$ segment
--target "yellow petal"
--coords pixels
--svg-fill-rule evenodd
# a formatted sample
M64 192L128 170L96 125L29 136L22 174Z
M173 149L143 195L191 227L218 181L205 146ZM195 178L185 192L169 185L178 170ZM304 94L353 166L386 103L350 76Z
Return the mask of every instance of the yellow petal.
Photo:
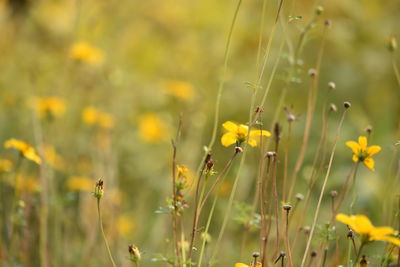
M238 128L237 133L242 135L247 136L248 132L248 126L246 125L240 124Z
M351 217L355 217L355 226L353 230L361 234L369 234L374 228L374 227L368 218L364 215L356 215Z
M376 240L387 241L395 245L400 247L400 239L394 237L388 236L382 236L378 239L373 239Z
M238 128L237 124L234 123L230 121L226 121L222 126L228 131L231 132L237 132Z
M253 147L257 146L257 142L255 138L251 138L251 136L248 141L248 144Z
M396 232L393 228L389 227L376 227L371 231L370 236L374 238L377 237L389 235L393 235L397 233Z
M379 146L370 146L369 148L368 146L366 153L367 151L368 156L372 156L379 152L381 149L381 147Z
M364 165L370 169L371 171L375 171L374 166L374 161L371 157L367 157L367 158L363 160Z
M356 142L352 141L348 141L347 143L346 141L346 145L351 148L354 154L359 154L360 150L360 145Z
M254 137L262 135L263 136L269 136L271 135L269 131L263 130L251 130L250 133L250 137Z
M246 264L240 263L236 263L235 266L236 267L250 267Z
M353 217L355 216L348 216L344 214L340 213L336 215L336 220L345 224L351 227L355 226L354 225L354 219Z
M348 225L351 228L356 232L360 234L369 234L374 227L370 221L366 216L362 215L358 215L348 216L344 214L339 214L336 216L336 220Z
M236 143L236 134L232 133L233 132L230 132L226 133L222 136L221 141L222 145L226 147L230 146L232 144Z
M358 140L359 144L361 150L366 150L367 146L367 138L364 136L360 136Z
M356 154L353 154L352 160L355 162L358 162L359 160L359 159Z

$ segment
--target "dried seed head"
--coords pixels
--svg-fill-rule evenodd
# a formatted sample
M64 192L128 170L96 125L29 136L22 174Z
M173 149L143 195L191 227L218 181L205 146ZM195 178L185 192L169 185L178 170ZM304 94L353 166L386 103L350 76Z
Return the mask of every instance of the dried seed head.
M324 8L321 6L317 6L315 10L315 14L318 16L322 14L324 12Z
M338 192L334 190L330 192L331 197L334 198L338 195Z
M371 134L373 130L373 127L370 125L368 125L365 129L365 131L368 133L366 134Z
M285 205L283 205L283 209L288 212L292 209L292 206L287 204Z
M296 196L295 195L297 201L302 201L304 199L304 195L300 193L297 193Z
M243 148L239 146L236 146L235 148L235 152L238 153L242 153L243 152Z
M336 89L336 84L335 83L331 81L331 82L328 83L328 88L334 90L332 89Z
M354 238L354 234L353 230L349 229L348 234L347 232L347 237L350 238Z
M281 251L280 253L280 257L282 257L282 258L286 256L286 255L285 251Z
M129 250L130 257L129 257L131 261L136 263L140 261L141 259L141 254L138 248L134 245L129 245L128 248L128 252Z
M296 118L294 114L290 111L288 107L285 106L284 109L286 113L288 122L292 122L296 120Z
M351 107L351 103L347 101L342 104L345 106L343 107L347 109Z
M98 199L101 199L103 197L104 193L104 183L102 179L99 179L96 183L94 192L93 193L94 197Z
M316 251L312 251L311 253L311 257L316 257L317 256L317 252Z
M266 157L271 158L276 157L276 152L271 151L266 153Z
M253 258L257 259L255 258L257 258L261 255L260 254L259 252L255 252L252 254Z
M317 75L317 71L314 69L309 69L308 74L309 76L313 78Z
M397 40L395 36L390 36L388 42L387 41L387 46L390 52L394 52L397 48L398 44L397 46Z
M337 111L337 108L335 104L331 103L329 109L330 111L335 112Z
M304 233L307 235L310 233L311 229L309 226L305 226L303 229Z
M330 20L325 20L324 25L327 27L331 27L332 25L332 21Z
M366 255L362 255L362 259L360 261L360 267L367 267L368 265L368 261L366 257Z

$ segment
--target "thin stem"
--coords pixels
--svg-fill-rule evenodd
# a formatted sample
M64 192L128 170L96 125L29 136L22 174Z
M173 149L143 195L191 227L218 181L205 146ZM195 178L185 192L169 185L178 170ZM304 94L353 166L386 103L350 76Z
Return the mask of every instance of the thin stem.
M361 256L362 251L366 243L366 242L363 241L360 246L358 250L356 258L353 264L353 266L357 266L359 260Z
M234 28L238 15L239 10L242 2L242 0L239 0L237 5L235 11L231 24L225 48L224 56L224 60L222 74L218 89L216 104L216 108L215 112L214 123L212 132L212 136L205 155L210 152L215 142L219 121L220 104L223 91L226 79L227 68L230 49L231 44L231 40Z
M320 71L322 58L324 51L326 35L327 27L324 28L324 29L320 47L316 63L316 73L312 78L312 82L311 87L309 90L309 94L307 106L307 110L306 123L304 131L303 139L301 149L300 147L300 152L296 161L295 168L291 178L291 183L288 195L288 199L291 199L296 182L298 175L299 171L300 171L304 161L308 143L311 132L311 127L317 98L318 92L319 73Z
M214 199L209 215L207 220L206 227L204 233L207 234L209 229L210 223L211 225L211 220L215 209L216 203L218 199L217 195ZM206 238L203 239L203 240L201 249L199 259L198 267L201 267L204 253L205 249L206 242Z
M392 64L396 79L399 86L400 86L400 72L398 68L394 54L392 56Z
M359 164L359 162L357 162L356 165L353 177L352 186L353 192L353 196L352 201L350 205L350 213L353 214L354 212L353 208L357 198L356 183L356 176Z
M97 204L98 218L99 224L101 231L104 242L108 253L108 255L113 267L116 267L116 265L112 256L110 248L107 241L103 226L102 218L101 214L100 203L100 198L97 198Z
M342 126L345 116L347 109L344 110L346 111L344 111L338 127L332 150L329 161L327 172L321 189L319 198L312 225L307 243L306 247L301 264L301 267L304 267L308 253L315 228L317 221L322 200L325 190L325 189L330 173L337 144Z
M199 192L201 180L202 177L207 163L205 161L198 177L196 185L195 202L195 209L193 219L193 223L192 227L191 238L189 247L189 251L188 258L189 262L191 262L193 246L194 245L196 229L197 229L198 220L199 212L198 213L199 205Z

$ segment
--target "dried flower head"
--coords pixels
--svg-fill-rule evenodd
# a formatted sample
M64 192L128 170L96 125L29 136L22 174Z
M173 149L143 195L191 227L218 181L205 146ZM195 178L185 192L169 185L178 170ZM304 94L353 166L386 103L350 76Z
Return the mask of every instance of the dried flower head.
M104 193L104 183L102 179L99 179L96 183L94 192L93 193L94 197L100 200L103 197Z
M129 244L128 249L130 255L129 257L132 262L137 263L141 260L141 254L139 248L134 245L130 245Z

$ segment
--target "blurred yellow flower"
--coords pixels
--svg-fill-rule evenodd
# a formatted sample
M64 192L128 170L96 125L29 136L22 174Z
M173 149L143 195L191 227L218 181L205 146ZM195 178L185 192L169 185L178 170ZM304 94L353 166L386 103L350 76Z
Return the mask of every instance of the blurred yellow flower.
M238 147L239 146L244 142L246 142L248 133L248 126L241 124L236 124L230 121L226 121L222 126L228 131L222 136L221 141L222 145L227 147L235 143ZM257 139L254 137L263 136L268 136L272 135L268 131L264 130L251 130L248 142L249 145L254 147L257 146Z
M39 190L39 181L37 178L31 177L26 177L21 174L20 174L16 176L14 183L14 187L19 191L27 192L31 193L38 192Z
M81 191L92 192L93 190L93 188L94 180L89 178L85 176L72 176L67 180L66 185L67 189L71 191Z
M56 169L63 169L64 164L64 160L63 159L56 151L54 147L55 146L47 145L44 148L44 157L49 165Z
M381 146L373 146L367 147L367 138L364 136L360 136L358 139L358 143L354 141L350 141L346 142L346 145L351 148L354 154L353 155L352 159L355 163L359 161L364 163L363 164L371 170L374 171L374 161L371 157L377 153L381 150Z
M193 172L185 165L177 165L177 183L180 183L183 188L184 188L191 184L193 180Z
M7 149L13 148L21 152L22 155L26 158L38 164L41 164L41 159L37 154L34 148L27 143L23 141L18 140L13 138L11 138L4 143L4 147Z
M11 170L13 166L13 165L12 161L11 161L7 159L0 159L0 173L3 172L7 172L11 171Z
M249 265L241 263L237 263L236 262L235 267L254 267L254 264ZM262 267L262 264L261 263L257 263L256 266L257 267Z
M147 113L139 116L138 121L139 135L140 139L146 142L153 143L161 142L167 140L169 131L167 126L161 119L157 114L151 113Z
M34 98L31 103L32 103L32 107L36 110L39 115L40 118L46 118L50 117L50 118L62 116L65 112L66 107L65 102L64 100L57 97L43 97L41 98Z
M165 93L183 100L189 100L193 99L194 95L194 90L193 86L189 83L182 81L167 81L166 84Z
M103 52L99 49L86 42L82 41L80 42L74 43L70 49L70 57L75 60L79 62L82 62L91 65L98 65L102 63L103 61Z
M134 228L134 225L132 216L129 214L121 214L117 219L117 228L120 235L123 236L130 234L131 234Z
M91 106L89 106L84 109L82 113L82 118L83 122L90 126L98 126L105 129L110 129L114 127L114 119L112 115L101 111Z
M393 237L398 234L395 230L390 227L377 227L373 226L369 219L364 215L354 215L348 216L344 214L339 214L336 216L336 220L343 223L348 225L352 230L366 238L366 241L372 241L376 240L389 242L398 246L400 246L400 239Z

